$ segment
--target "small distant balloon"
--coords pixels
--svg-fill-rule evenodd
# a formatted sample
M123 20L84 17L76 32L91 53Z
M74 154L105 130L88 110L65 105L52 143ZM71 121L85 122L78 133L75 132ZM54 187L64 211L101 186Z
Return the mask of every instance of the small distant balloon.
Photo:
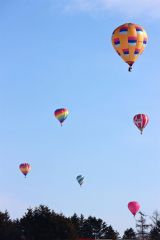
M145 114L138 114L134 116L133 121L134 123L140 131L142 135L143 130L146 126L148 124L149 120L148 116Z
M84 177L82 175L78 175L76 178L78 182L80 185L81 187L84 181Z
M31 165L27 163L23 163L19 165L19 168L23 175L24 173L25 176L26 178L26 176L30 171L31 169Z
M127 70L131 71L132 67L132 66L134 63L142 53L144 50L147 44L148 38L147 34L143 27L133 23L127 23L118 27L113 31L112 38L112 44L115 50L122 59L129 65L129 69Z
M61 127L63 123L67 117L69 113L68 109L64 108L60 108L60 109L55 110L54 114L56 118L57 118L61 125Z
M128 208L133 215L135 216L137 212L138 212L140 208L140 204L138 202L134 201L128 203Z

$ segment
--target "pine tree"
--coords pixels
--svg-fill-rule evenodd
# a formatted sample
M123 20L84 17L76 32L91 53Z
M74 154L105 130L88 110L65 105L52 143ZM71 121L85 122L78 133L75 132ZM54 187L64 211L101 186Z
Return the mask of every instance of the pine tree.
M136 239L136 234L132 228L128 228L130 229L126 229L126 231L124 233L123 237L121 238L126 239Z

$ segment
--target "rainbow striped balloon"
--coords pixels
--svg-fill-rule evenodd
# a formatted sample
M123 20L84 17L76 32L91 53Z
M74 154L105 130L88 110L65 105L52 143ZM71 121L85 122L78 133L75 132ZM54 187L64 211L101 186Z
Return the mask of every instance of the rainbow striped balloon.
M29 172L31 169L31 168L30 164L26 163L23 163L19 165L19 167L20 171L25 175L26 178L26 176Z
M55 110L54 114L55 116L59 121L62 127L62 124L67 117L69 113L69 112L66 108L63 108Z

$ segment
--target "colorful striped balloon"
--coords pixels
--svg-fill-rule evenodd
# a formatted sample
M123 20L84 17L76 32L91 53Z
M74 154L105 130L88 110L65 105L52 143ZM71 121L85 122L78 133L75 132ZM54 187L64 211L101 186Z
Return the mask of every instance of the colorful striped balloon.
M132 67L132 66L137 59L138 59L139 55L141 55L145 48L147 44L148 38L146 31L140 26L136 24L131 23L127 23L120 26L115 29L112 35L112 44L115 50L118 54L129 66L129 71L131 71Z
M20 171L25 175L26 178L26 175L30 172L31 168L30 164L27 163L23 163L19 165L19 167Z
M66 108L63 108L55 110L54 114L55 116L59 121L62 127L62 124L67 117L69 113L69 112Z
M134 116L133 121L134 123L140 131L142 135L143 130L146 126L148 124L149 120L148 116L145 114L138 114Z

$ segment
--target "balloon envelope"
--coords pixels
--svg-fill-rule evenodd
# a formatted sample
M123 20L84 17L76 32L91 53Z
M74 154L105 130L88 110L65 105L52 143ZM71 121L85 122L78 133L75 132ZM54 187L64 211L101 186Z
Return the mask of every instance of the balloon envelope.
M115 50L118 54L130 67L129 66L129 71L131 71L132 66L137 59L138 59L139 55L141 55L145 48L148 40L148 37L146 31L140 26L136 24L132 23L127 23L120 26L115 29L112 35L112 44Z
M78 182L80 185L81 186L82 185L84 181L84 177L82 175L78 175L76 178Z
M137 212L138 212L140 208L140 204L138 202L134 201L128 203L128 208L133 215L135 216Z
M69 113L69 111L65 108L61 108L56 110L55 110L54 114L55 116L61 124L62 126L62 124L67 117Z
M29 172L31 169L31 168L30 164L26 163L23 163L19 165L19 168L22 173L26 176Z
M141 132L142 135L143 130L146 126L148 124L149 120L148 116L145 114L138 114L134 116L133 121L134 123Z

